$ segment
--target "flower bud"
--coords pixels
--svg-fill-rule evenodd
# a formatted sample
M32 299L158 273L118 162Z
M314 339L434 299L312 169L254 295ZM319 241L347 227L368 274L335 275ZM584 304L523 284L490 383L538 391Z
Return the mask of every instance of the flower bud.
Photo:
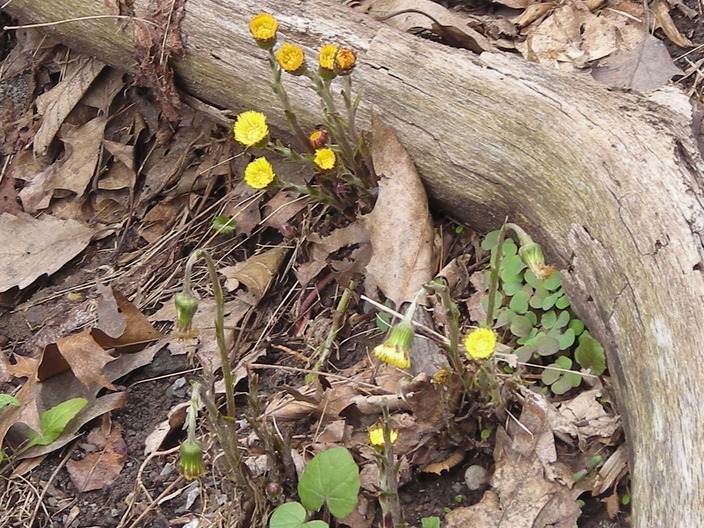
M310 134L309 138L309 142L311 147L316 150L321 148L327 144L329 137L328 131L324 128L318 127L314 132Z
M181 475L188 480L194 480L205 474L205 468L203 460L203 453L201 444L194 440L187 440L180 444L178 470Z
M189 292L183 291L174 296L174 300L176 308L176 331L178 336L190 336L192 331L191 327L193 318L198 308L198 299Z
M409 322L403 320L392 328L388 339L381 345L375 347L374 353L380 360L403 369L410 367L410 348L414 335L414 330Z
M546 265L542 251L539 245L534 242L530 242L521 246L517 253L537 278L541 280L546 280L552 275L555 270L554 266L550 265Z

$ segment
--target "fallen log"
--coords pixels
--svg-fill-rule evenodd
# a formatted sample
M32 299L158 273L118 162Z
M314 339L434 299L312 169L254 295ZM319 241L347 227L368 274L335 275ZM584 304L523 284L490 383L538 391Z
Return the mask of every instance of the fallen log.
M704 411L697 398L704 379L704 282L702 256L704 165L692 129L692 109L685 96L672 89L646 96L614 90L581 77L566 75L506 55L485 53L480 56L406 35L347 8L321 1L292 0L284 4L271 0L188 0L180 28L185 44L185 55L172 62L180 88L212 104L238 112L247 109L266 110L271 121L283 127L282 113L265 83L269 73L265 54L254 45L246 27L250 18L258 12L272 12L279 18L281 39L302 45L311 56L322 43L337 43L358 50L357 87L365 92L360 114L364 126L373 107L396 131L417 163L432 200L451 215L480 230L495 229L506 215L527 229L558 264L575 309L606 348L630 447L634 526L704 527L704 438ZM135 72L132 32L124 20L88 19L48 26L43 30L79 51L89 53L114 66ZM14 0L4 9L23 22L47 22L106 14L106 3L87 0ZM294 105L307 125L317 124L317 105L303 78L287 79ZM133 1L136 16L149 17L147 0Z

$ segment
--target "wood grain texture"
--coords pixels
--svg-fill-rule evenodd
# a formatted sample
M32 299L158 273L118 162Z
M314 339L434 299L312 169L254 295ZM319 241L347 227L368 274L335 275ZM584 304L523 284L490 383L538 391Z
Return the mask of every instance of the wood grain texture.
M561 269L575 309L607 348L631 450L634 526L704 527L704 439L704 411L697 398L704 378L704 278L702 274L704 215L702 188L704 165L691 131L691 109L685 97L673 90L648 97L611 90L579 75L564 75L509 56L488 53L478 56L408 36L351 10L322 1L226 0L189 0L182 29L188 53L174 65L179 85L191 94L235 112L250 109L266 111L275 125L283 125L278 105L264 84L269 75L264 53L251 42L246 23L257 12L274 12L280 23L280 40L302 44L311 58L322 43L335 42L359 50L356 86L364 90L360 127L366 128L372 107L395 129L417 164L433 202L479 230L493 229L507 215L534 235ZM130 32L112 21L99 20L54 26L46 30L83 53L88 52L117 67L134 70ZM52 2L13 0L6 10L24 21L43 22L91 14L105 14L101 3L88 0L59 0ZM307 126L318 123L317 103L301 78L289 81L291 98ZM146 0L134 0L137 13L145 11Z

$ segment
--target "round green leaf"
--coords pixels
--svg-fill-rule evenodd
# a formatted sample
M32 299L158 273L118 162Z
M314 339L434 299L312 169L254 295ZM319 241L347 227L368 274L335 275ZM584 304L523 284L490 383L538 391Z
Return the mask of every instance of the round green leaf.
M557 316L555 312L551 310L543 314L541 320L541 324L544 329L549 330L555 326L557 320Z
M502 261L500 272L500 277L503 282L516 282L522 280L521 271L525 268L525 264L519 255L514 255L509 257L505 257Z
M528 301L532 292L532 288L530 292L524 288L513 296L509 304L509 308L515 312L519 314L525 314L528 309Z
M511 328L510 326L511 333L517 337L528 337L530 333L533 328L533 324L524 316L519 315L515 317L511 323Z
M551 309L555 305L556 301L558 298L558 294L551 294L544 297L542 304L540 308L546 311Z
M531 311L529 311L524 314L534 326L538 324L537 323L538 318L536 313Z
M562 328L566 326L569 322L570 320L570 313L567 311L560 311L559 315L555 324L556 329L557 328Z
M523 288L523 283L519 281L513 282L507 282L503 283L502 288L503 292L509 297L514 295Z
M585 326L583 322L579 319L574 318L576 319L572 319L569 323L567 327L573 330L576 336L578 336L584 332Z
M555 365L563 369L571 369L573 364L572 360L569 357L565 356L561 356L555 359Z
M311 461L305 469L298 483L298 491L301 502L305 508L311 511L317 511L326 503L332 515L339 519L345 517L353 510L357 503L360 486L359 469L352 456L345 447L336 447L318 454Z
M565 374L566 378L571 382L572 387L577 387L581 384L582 378L582 376L578 373L568 373L570 374Z
M543 303L545 299L549 294L545 288L541 286L536 288L531 298L529 303L532 308L537 309L542 309Z
M507 308L499 312L495 325L495 327L500 328L509 325L516 316L518 314Z
M561 376L557 381L552 384L550 388L555 395L561 395L565 393L572 388L571 380L566 376Z
M269 528L328 528L328 524L323 521L316 520L316 521L305 522L306 516L306 511L304 507L297 502L288 502L277 507L272 514L269 521Z
M528 346L521 346L514 351L515 355L517 356L519 361L524 362L528 362L531 358L536 349Z
M237 222L234 218L230 218L226 216L216 216L213 221L213 228L217 233L224 234L231 234L236 230L236 226Z
M563 295L556 300L555 305L558 309L564 310L570 306L570 302L566 295L563 294Z
M550 291L554 291L561 287L561 275L559 271L555 271L549 278L544 281L544 287Z
M561 376L562 372L548 368L557 365L553 364L547 368L543 370L541 377L542 382L546 385L551 385L557 381Z
M526 283L527 283L536 289L540 287L544 287L544 282L542 279L538 279L533 272L529 268L525 272L523 277Z
M505 258L508 257L514 257L517 253L517 247L515 243L512 239L508 238L504 240L502 256Z
M601 375L604 371L606 366L604 349L597 340L584 333L580 338L578 346L575 351L575 358L582 368L591 369L592 373L596 375Z
M498 311L503 305L504 298L499 291L495 292L494 314L494 318L496 318ZM481 303L484 310L488 310L488 295L485 295L482 299Z
M496 247L500 230L496 230L487 234L482 241L481 246L485 251L489 251Z
M535 345L537 352L542 356L546 356L555 354L559 349L559 345L558 340L553 337L543 335L536 340Z
M559 350L566 350L574 344L575 338L575 334L574 329L568 328L562 335L558 337L559 345Z

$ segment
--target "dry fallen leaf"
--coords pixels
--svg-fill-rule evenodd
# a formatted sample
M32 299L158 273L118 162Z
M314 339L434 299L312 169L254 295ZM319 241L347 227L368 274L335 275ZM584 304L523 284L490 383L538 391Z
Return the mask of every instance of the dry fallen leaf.
M80 460L69 460L66 466L71 480L79 493L93 490L102 489L111 484L119 475L127 459L127 447L122 435L122 427L115 423L107 436L100 425L89 433L87 439L82 445L91 447L94 451L88 453Z
M289 249L284 246L278 246L262 253L256 254L244 261L232 266L221 268L218 272L226 277L225 287L230 291L234 291L241 284L245 285L253 297L250 304L255 305L264 296L277 273L281 264Z
M592 71L592 77L599 82L616 87L644 91L654 90L668 82L673 76L683 74L682 70L675 66L665 46L659 39L648 33L637 48L625 53L618 53L601 61Z
M50 145L65 119L81 99L92 83L105 66L103 63L89 57L85 57L77 60L61 82L54 87L37 98L36 103L38 112L43 115L42 124L34 139L34 153L39 156L45 155Z
M372 157L375 170L380 177L378 197L374 210L363 218L374 251L367 267L367 278L370 286L374 284L399 307L404 302L412 300L422 285L432 279L434 271L433 243L434 233L425 190L413 162L392 129L386 126L376 114L373 119ZM374 287L368 287L367 292L374 292Z
M663 1L659 1L654 4L653 9L656 19L657 24L664 32L667 37L675 44L680 47L693 47L694 45L692 41L682 35L675 25L669 13L670 9L669 5Z
M0 247L4 248L0 256L0 293L16 286L22 289L28 286L41 275L54 273L70 260L81 252L90 242L93 230L75 221L69 220L59 220L51 216L43 216L36 219L28 214L23 213L13 216L5 213L0 216Z

